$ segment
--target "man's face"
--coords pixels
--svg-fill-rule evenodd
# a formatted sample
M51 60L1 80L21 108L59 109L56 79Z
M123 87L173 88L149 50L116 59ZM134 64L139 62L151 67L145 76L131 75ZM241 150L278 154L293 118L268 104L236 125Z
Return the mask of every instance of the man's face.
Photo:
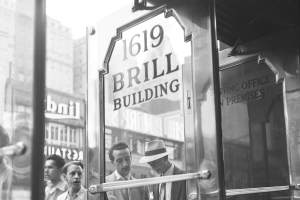
M81 187L81 181L83 169L80 166L76 165L71 165L69 166L68 167L67 172L65 176L65 179L68 185L68 187L73 189L74 190L79 191Z
M58 169L54 160L46 160L44 168L44 176L45 180L48 180L52 182L53 183L55 183L60 180L61 171Z
M126 176L129 174L131 167L131 156L130 152L128 148L120 150L114 150L113 153L114 159L113 164L115 168L121 176L125 177Z
M166 166L164 158L159 158L161 159L155 160L153 161L148 163L152 168L154 170L159 174L160 174L164 173L166 169L165 170Z

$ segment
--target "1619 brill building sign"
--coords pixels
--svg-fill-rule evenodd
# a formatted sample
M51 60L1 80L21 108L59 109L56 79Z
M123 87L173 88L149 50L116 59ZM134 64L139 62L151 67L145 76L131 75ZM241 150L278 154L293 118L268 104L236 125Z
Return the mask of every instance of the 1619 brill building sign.
M112 111L116 111L125 108L140 108L143 104L164 99L171 100L180 96L182 81L181 73L182 67L185 61L186 57L190 56L190 46L184 44L184 32L178 20L168 12L162 12L142 23L134 24L128 24L120 28L122 31L118 30L117 36L113 39L105 61L105 67L107 70L105 89L109 91L106 97L106 102L110 102Z
M162 7L117 29L117 34L112 39L105 57L104 68L102 72L104 96L103 95L105 114L104 118L106 125L136 132L183 141L184 127L183 115L185 88L182 83L191 82L192 79L183 81L186 71L191 68L191 37L185 33L185 29L178 16L175 10Z

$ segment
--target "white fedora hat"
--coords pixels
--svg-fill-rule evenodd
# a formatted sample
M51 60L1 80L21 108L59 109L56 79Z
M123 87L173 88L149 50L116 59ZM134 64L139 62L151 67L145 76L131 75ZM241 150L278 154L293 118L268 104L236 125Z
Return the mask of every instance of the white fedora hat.
M165 143L161 140L155 140L148 142L146 145L145 151L145 155L138 161L141 163L148 163L166 156L170 154L171 152L166 150Z

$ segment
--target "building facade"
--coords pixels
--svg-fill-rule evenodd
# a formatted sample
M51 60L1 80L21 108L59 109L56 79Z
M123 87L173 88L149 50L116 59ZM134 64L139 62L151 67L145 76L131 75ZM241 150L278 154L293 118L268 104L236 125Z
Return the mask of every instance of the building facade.
M78 94L80 94L84 96L87 94L87 41L85 37L81 38L74 41L74 48L73 52L74 60L74 92Z
M47 55L46 64L47 68L46 77L47 82L46 83L47 88L55 89L56 90L70 94L73 94L74 89L73 86L74 73L73 60L73 41L71 32L70 28L67 27L57 20L48 17L47 20Z
M238 200L282 200L299 198L299 126L299 93L300 89L299 72L299 1L245 0L188 1L164 0L134 1L120 11L111 15L89 35L88 41L98 41L97 45L101 50L95 54L102 63L88 66L89 71L81 71L74 76L73 55L78 63L84 65L84 55L74 51L69 29L54 20L47 20L51 27L47 36L55 35L48 42L54 43L44 51L45 39L40 31L46 13L39 13L43 7L37 1L25 0L16 4L14 17L1 13L7 21L14 20L14 26L0 24L4 28L4 44L0 43L7 51L0 51L3 60L0 78L3 115L0 119L7 129L11 143L22 142L28 147L24 155L14 157L2 147L0 152L11 160L13 182L7 191L12 196L7 199L43 199L43 157L55 153L69 160L81 160L85 163L86 183L90 193L99 193L102 200L106 191L142 186L148 186L181 180L186 181L187 199L215 200L233 199ZM145 152L146 142L155 139L162 139L171 152L169 159L186 173L164 177L153 176L150 166L138 162ZM137 176L138 180L105 183L105 176L114 170L108 159L108 151L111 146L120 141L126 142L132 151L132 172ZM81 74L89 73L88 102L82 96L81 85L74 86ZM49 74L45 88L42 76L32 76L40 71ZM217 39L226 44L226 48L218 52ZM83 41L76 43L79 49L85 49ZM47 52L47 57L39 56L41 52ZM5 35L10 32L17 37ZM12 66L12 70L6 69L5 66ZM45 69L43 62L48 62ZM34 15L37 21L33 22Z
M83 161L84 157L84 149L86 145L86 132L85 125L86 121L85 116L85 102L84 98L67 95L59 91L52 90L48 89L46 100L46 106L45 115L46 119L45 128L45 141L46 143L44 152L47 157L52 154L56 154L62 156L66 161L75 160L79 160Z

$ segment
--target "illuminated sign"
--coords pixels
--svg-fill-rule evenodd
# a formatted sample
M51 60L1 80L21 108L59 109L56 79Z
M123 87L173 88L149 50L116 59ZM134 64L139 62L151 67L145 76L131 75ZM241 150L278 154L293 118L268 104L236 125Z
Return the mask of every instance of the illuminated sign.
M46 108L45 114L46 118L57 119L80 119L80 104L79 102L69 101L69 103L68 104L64 103L58 103L54 101L50 95L47 95Z
M81 150L69 148L63 147L54 146L46 145L44 148L44 152L45 156L48 156L54 154L61 156L63 159L70 160L83 160L83 151Z

